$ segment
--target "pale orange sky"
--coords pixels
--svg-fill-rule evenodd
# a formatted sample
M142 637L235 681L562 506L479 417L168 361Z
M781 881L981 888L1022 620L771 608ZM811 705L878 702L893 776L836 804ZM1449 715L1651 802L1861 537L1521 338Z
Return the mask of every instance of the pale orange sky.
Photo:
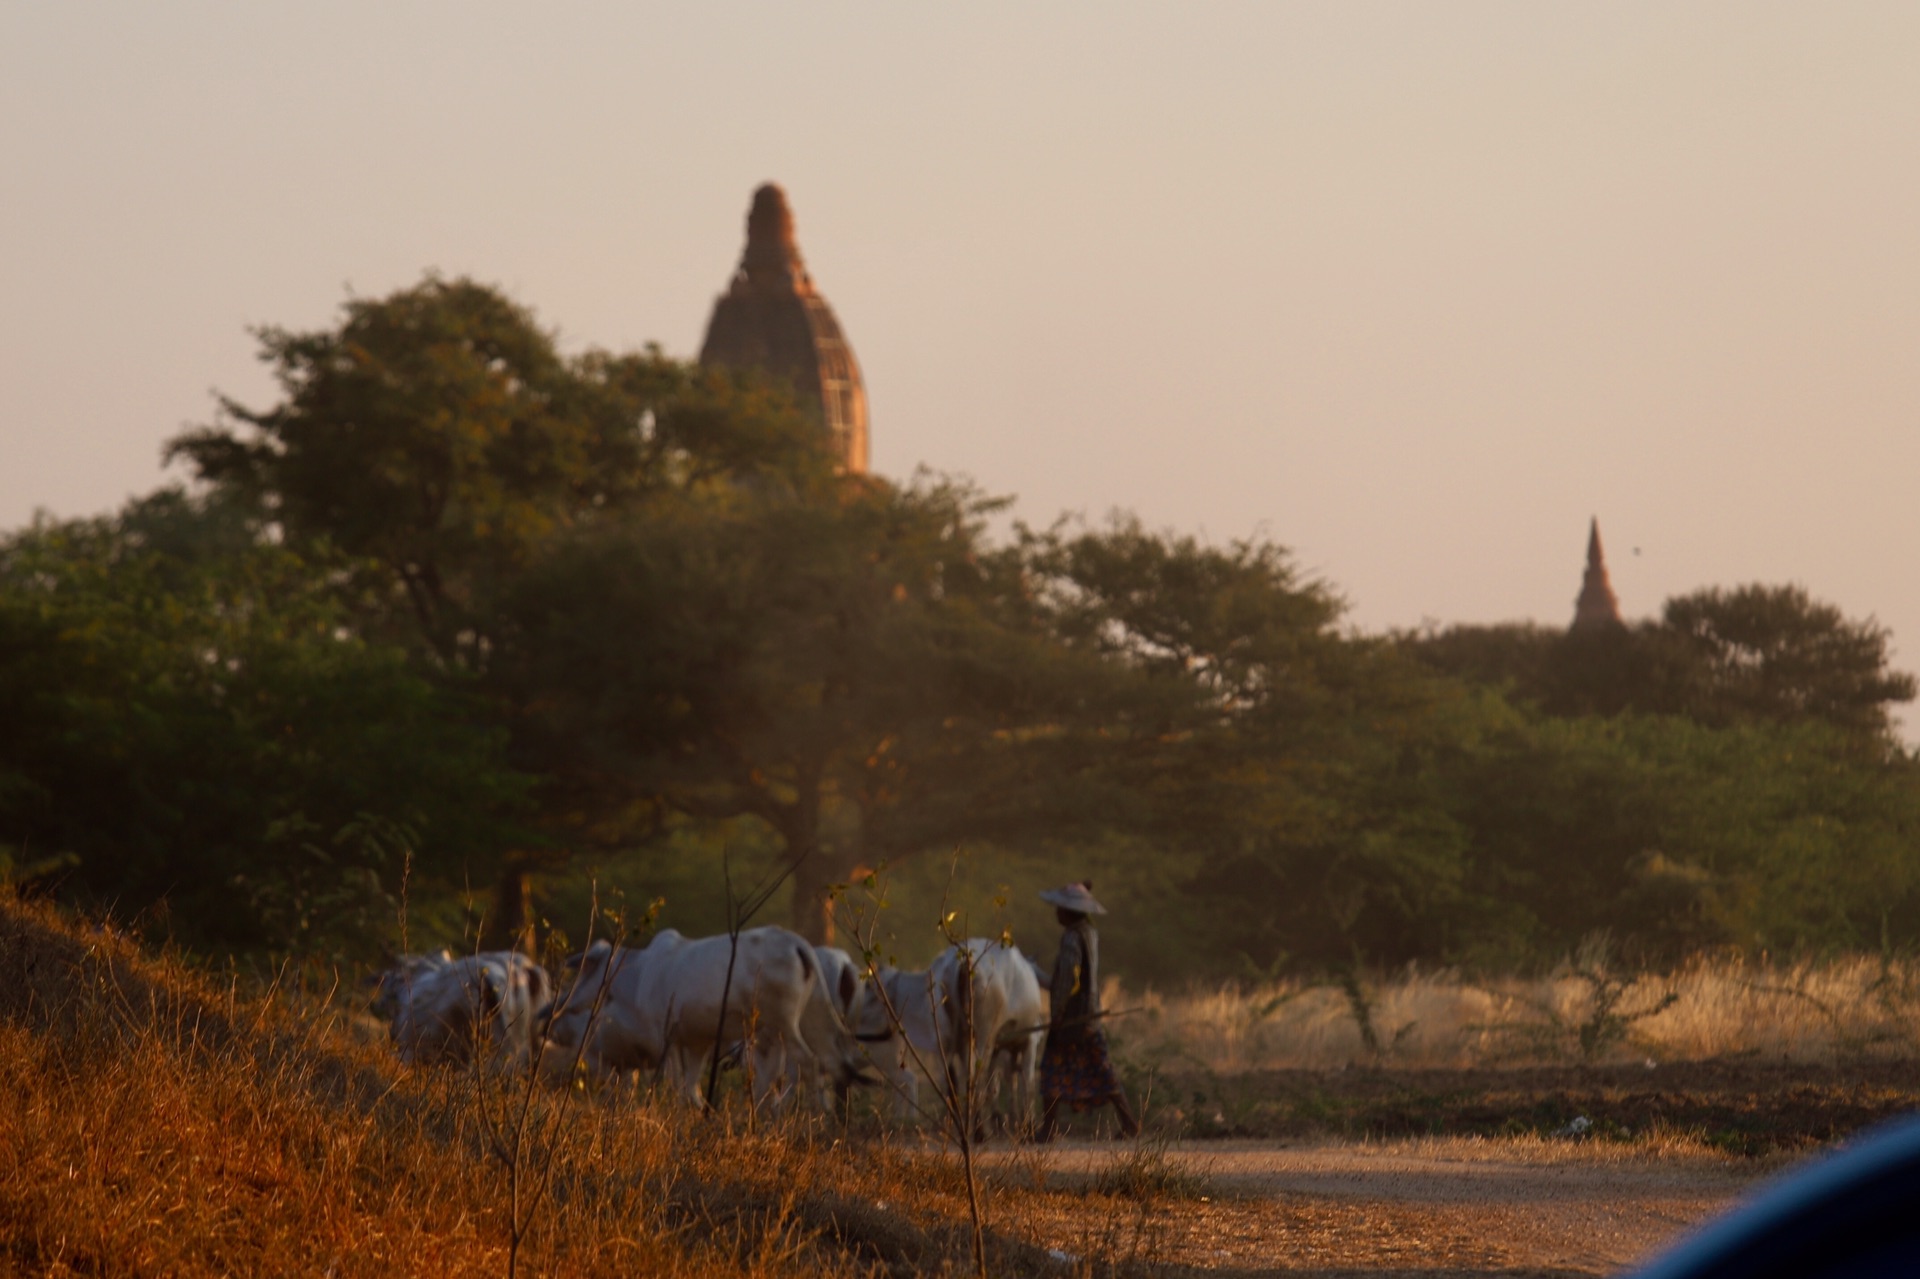
M1785 581L1893 628L1901 666L1920 668L1920 592L1906 566L1920 526L1912 491L1920 468L1920 4L975 4L936 14L898 5L371 4L316 6L78 4L0 8L0 526L103 510L160 482L160 442L211 415L211 389L270 399L247 325L325 326L347 293L379 295L436 268L501 284L577 347L659 344L689 357L738 256L751 188L770 178L788 188L804 254L861 356L872 400L874 469L903 478L921 463L1018 495L1026 519L1128 507L1160 527L1277 539L1345 594L1358 627L1571 618L1589 516L1598 514L1623 610L1633 618L1696 586Z

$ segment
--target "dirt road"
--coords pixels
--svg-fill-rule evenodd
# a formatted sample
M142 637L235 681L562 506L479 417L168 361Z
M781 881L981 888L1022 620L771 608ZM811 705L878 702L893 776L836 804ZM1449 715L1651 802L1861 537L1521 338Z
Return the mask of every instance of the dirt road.
M1763 1175L1756 1163L1705 1152L1651 1153L1615 1145L1435 1138L1384 1144L1201 1142L1168 1146L1163 1157L1186 1193L1143 1208L1122 1199L1061 1199L1053 1219L1037 1224L1047 1246L1074 1255L1095 1250L1150 1259L1173 1268L1226 1275L1558 1275L1610 1273L1646 1257L1693 1224L1728 1206ZM1086 1185L1120 1160L1141 1158L1119 1143L1072 1143L1038 1153L989 1157L1045 1177L1047 1184Z

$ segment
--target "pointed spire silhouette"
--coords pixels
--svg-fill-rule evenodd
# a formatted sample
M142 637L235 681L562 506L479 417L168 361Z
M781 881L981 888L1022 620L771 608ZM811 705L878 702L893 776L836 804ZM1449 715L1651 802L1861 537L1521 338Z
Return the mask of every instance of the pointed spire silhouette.
M825 299L816 290L797 247L792 214L782 188L767 182L755 191L747 222L747 244L728 291L717 300L699 357L701 363L763 373L791 384L803 408L818 415L828 430L843 473L865 474L868 464L868 407L858 363Z
M1596 517L1592 517L1585 572L1570 631L1581 632L1624 627L1605 563Z
M806 273L795 238L793 218L783 190L777 184L767 183L756 189L748 217L748 236L738 275L750 288L812 294L813 287Z

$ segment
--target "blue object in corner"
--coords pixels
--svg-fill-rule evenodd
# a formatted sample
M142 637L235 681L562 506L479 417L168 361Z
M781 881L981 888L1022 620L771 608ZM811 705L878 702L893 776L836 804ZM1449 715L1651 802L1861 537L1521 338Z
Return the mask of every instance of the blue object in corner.
M1876 1127L1827 1155L1768 1184L1753 1199L1715 1219L1636 1272L1633 1279L1887 1279L1920 1275L1920 1115Z

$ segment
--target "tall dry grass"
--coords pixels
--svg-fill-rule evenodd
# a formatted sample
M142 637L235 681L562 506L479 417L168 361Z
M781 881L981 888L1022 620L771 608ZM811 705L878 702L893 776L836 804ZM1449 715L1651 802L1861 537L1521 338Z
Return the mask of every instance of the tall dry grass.
M510 1078L471 1071L405 1071L340 1008L274 992L256 996L141 950L124 937L0 897L0 1273L115 1276L308 1275L506 1275L515 1263L523 1274L682 1276L919 1274L970 1270L966 1191L957 1162L933 1149L853 1135L810 1117L748 1126L739 1112L712 1119L630 1097L513 1088ZM1863 1054L1914 1054L1920 969L1868 959L1785 965L1712 960L1654 977L1616 975L1590 957L1545 978L1471 982L1457 974L1416 972L1343 986L1300 983L1139 998L1149 1012L1114 1025L1125 1052L1227 1072L1273 1066L1339 1066L1355 1060L1454 1066L1575 1058L1605 994L1619 1031L1603 1053L1681 1058L1757 1051L1814 1061ZM1028 1150L998 1160L984 1188L993 1274L1122 1273L1153 1260L1155 1207L1053 1186ZM526 1096L530 1127L509 1133L532 1217L515 1218L500 1137ZM1065 1267L1042 1246L1066 1240L1074 1259ZM531 1221L515 1257L516 1221ZM1110 1008L1137 1002L1113 990ZM1092 1229L1125 1218L1125 1231Z
M0 1273L109 1276L314 1275L506 1275L512 1263L524 1274L680 1276L918 1274L970 1268L964 1188L953 1160L897 1144L848 1142L822 1121L804 1118L752 1125L627 1098L536 1090L524 1154L537 1209L517 1255L498 1126L516 1116L512 1081L472 1071L408 1071L326 1014L222 987L178 963L154 960L114 933L69 925L48 912L0 898ZM1010 1177L987 1187L994 1274L1061 1274L1060 1267L1023 1236L1020 1213L1037 1194Z
M1745 1054L1807 1062L1828 1062L1857 1056L1920 1056L1920 963L1866 956L1784 963L1723 957L1698 959L1667 973L1622 973L1590 954L1541 977L1470 978L1453 971L1410 970L1390 977L1360 978L1351 983L1287 981L1170 993L1108 989L1107 1007L1144 1010L1114 1023L1115 1038L1135 1061L1232 1073L1275 1068L1335 1068L1357 1062L1452 1068L1591 1060L1686 1060Z

